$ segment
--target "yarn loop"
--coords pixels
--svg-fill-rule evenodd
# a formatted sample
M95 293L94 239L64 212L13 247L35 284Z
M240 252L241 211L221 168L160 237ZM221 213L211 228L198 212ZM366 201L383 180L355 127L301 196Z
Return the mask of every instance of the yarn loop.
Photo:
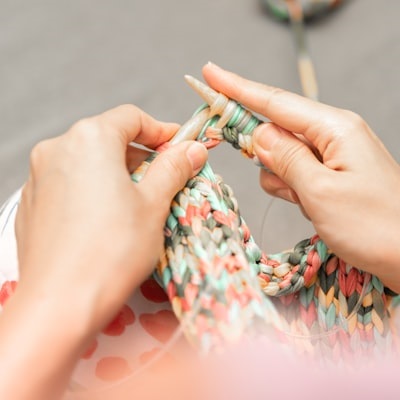
M397 295L383 285L378 278L348 265L331 252L317 234L296 244L292 250L270 255L265 255L255 242L240 212L232 190L212 169L207 162L198 175L187 182L186 186L175 196L165 228L165 251L155 272L155 277L166 292L188 339L203 352L222 348L227 343L238 341L248 331L260 322L274 326L280 333L281 341L291 342L293 338L308 339L303 341L301 352L313 355L320 350L336 358L340 355L357 353L368 355L377 351L398 351L395 324L391 323L395 310L392 305L398 304ZM249 158L255 158L252 142L252 134L261 121L238 103L230 99L230 117L214 115L205 122L197 139L210 148L225 140ZM132 176L133 181L140 181L149 163L157 156L155 152ZM204 104L195 114L209 107ZM221 126L220 121L224 118L228 121Z

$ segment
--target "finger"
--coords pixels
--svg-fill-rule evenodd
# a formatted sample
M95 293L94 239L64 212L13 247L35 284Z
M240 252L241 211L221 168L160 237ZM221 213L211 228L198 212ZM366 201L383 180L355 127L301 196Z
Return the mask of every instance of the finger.
M298 205L299 208L304 217L310 220L309 216L296 193L284 182L276 175L269 172L265 170L260 170L260 184L263 189L269 194L273 196L290 202Z
M264 191L273 196L278 197L290 202L297 204L299 201L298 197L294 191L281 179L276 175L269 172L265 170L260 170L260 185Z
M278 125L290 131L300 133L317 146L318 150L322 153L325 148L327 140L339 130L334 127L348 124L348 114L345 110L338 109L280 89L251 81L243 78L233 73L224 70L213 64L207 64L203 69L203 74L206 81L212 88L225 94L252 110L265 116Z
M257 127L254 133L254 150L261 163L273 171L279 178L299 195L303 192L308 190L309 186L316 177L324 173L327 168L319 162L310 148L291 133L271 123L265 123Z
M299 198L294 190L292 189L276 175L269 172L265 170L260 170L260 184L263 189L269 194L275 197L277 197L295 204L297 204L304 217L310 220L309 216L302 204Z
M167 141L172 137L179 127L179 124L161 122L155 119L136 106L127 104L116 107L94 117L83 119L73 126L71 130L93 133L103 135L109 132L114 136L116 135L124 146L131 142L135 142L151 148L155 148Z
M123 105L101 114L101 118L116 127L117 130L125 135L125 142L128 143L133 141L153 149L164 143L170 139L180 126L174 123L165 123L157 120L137 107L132 105Z
M139 185L149 196L151 201L163 202L168 208L172 199L178 191L182 189L188 180L197 173L198 173L206 161L208 154L206 148L198 142L187 141L170 147L164 151L153 161Z

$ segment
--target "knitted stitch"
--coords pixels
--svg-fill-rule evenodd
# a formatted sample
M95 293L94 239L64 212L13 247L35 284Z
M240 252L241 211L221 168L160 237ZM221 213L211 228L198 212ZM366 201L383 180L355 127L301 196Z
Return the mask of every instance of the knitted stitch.
M165 227L165 251L155 272L155 276L166 292L188 339L203 352L218 348L228 342L237 341L260 321L271 324L281 333L280 339L285 342L295 342L298 351L310 354L319 352L328 353L335 359L349 356L355 353L365 355L397 349L396 330L390 319L392 300L396 294L384 286L378 278L348 265L332 253L317 235L300 242L290 251L269 255L264 254L255 242L246 223L240 214L237 202L230 187L206 164L198 175L188 181L186 185L174 198ZM224 140L250 158L254 158L252 135L254 128L262 122L236 102L236 110L223 128L214 129L220 118L215 116L207 120L197 139L211 148ZM139 181L150 163L158 153L154 153L132 176L133 181Z

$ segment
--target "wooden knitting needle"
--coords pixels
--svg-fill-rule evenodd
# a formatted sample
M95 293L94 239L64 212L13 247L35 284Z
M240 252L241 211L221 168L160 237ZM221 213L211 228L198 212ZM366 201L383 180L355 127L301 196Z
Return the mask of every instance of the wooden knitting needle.
M299 74L303 92L306 97L316 100L318 100L318 88L315 71L306 40L303 11L300 2L297 0L285 0L292 29L297 55L297 61Z

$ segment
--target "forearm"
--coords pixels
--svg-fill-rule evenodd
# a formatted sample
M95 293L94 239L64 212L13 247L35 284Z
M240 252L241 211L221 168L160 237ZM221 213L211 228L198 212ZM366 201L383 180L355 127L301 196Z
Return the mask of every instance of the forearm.
M7 303L0 318L0 399L26 400L44 400L60 398L67 385L74 367L87 342L83 327L78 324L79 318L74 319L76 309L65 299L63 305L58 299L31 297L31 293L26 294L23 290L17 289L16 293Z

